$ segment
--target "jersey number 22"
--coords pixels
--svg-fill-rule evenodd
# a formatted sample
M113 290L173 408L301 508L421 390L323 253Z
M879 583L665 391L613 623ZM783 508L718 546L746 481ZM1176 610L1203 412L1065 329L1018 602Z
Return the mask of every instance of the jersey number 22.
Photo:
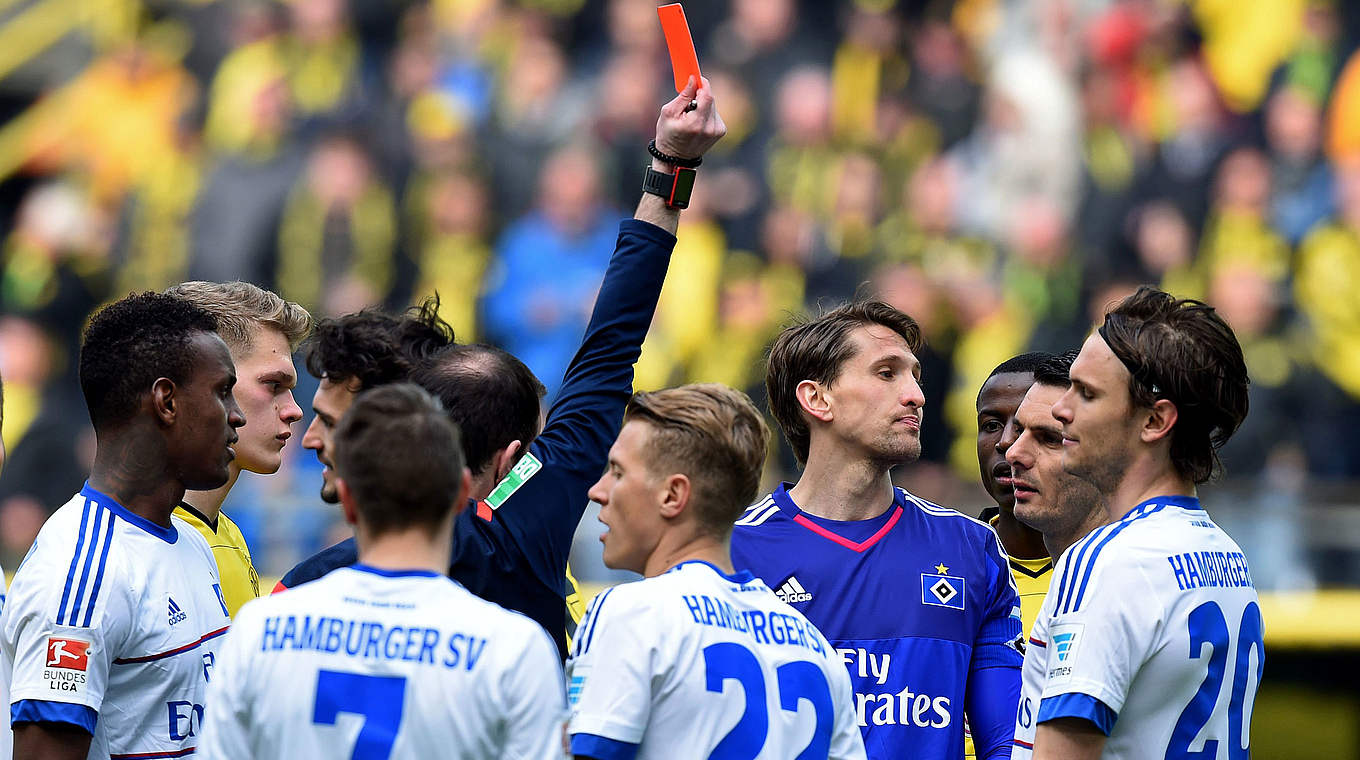
M726 734L709 755L709 760L754 760L764 746L769 729L769 717L766 706L766 682L759 662L751 651L736 643L725 642L709 645L703 650L706 674L706 690L722 694L725 680L736 680L744 692L746 707L737 724ZM816 665L807 661L791 661L777 668L776 675L780 706L785 711L796 712L800 701L806 699L814 708L815 726L811 742L795 760L825 759L829 753L834 709L829 687L824 675Z

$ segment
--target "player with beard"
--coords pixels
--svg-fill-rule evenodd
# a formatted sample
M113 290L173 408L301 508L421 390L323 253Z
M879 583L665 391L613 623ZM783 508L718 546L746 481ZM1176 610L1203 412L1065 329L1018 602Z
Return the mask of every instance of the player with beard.
M540 406L545 387L521 361L503 350L487 345L451 345L437 350L417 367L409 378L440 399L453 422L463 431L464 453L472 474L471 507L459 515L449 575L475 594L534 619L551 634L565 660L569 635L584 610L569 574L567 561L574 532L589 501L586 492L602 471L632 389L633 370L664 282L682 207L646 185L633 219L621 221L617 245L601 284L588 328L540 428ZM689 165L720 139L726 130L706 81L699 87L692 85L661 109L656 126L656 151ZM281 580L281 587L294 587L357 561L357 545L349 538L301 562ZM693 170L676 168L654 157L652 176L693 177ZM325 442L318 444L318 458L327 462Z
M1006 458L1012 470L1016 518L1041 533L1047 550L1055 561L1075 542L1110 521L1100 495L1091 484L1062 469L1062 425L1052 414L1053 406L1068 388L1068 374L1076 352L1071 352L1039 363L1034 370L1034 381L1016 412ZM1040 619L1027 631L1028 643L1022 675L1022 687L1012 757L1016 760L1027 760L1033 744L1038 703L1045 676L1046 652L1051 640L1046 624L1051 609L1034 612Z
M804 469L796 485L783 484L738 520L731 540L734 566L750 570L822 631L842 655L854 685L856 714L870 758L962 758L965 713L981 758L999 758L1008 755L1019 688L1021 623L1018 596L996 533L985 523L930 503L892 485L891 469L917 459L924 397L919 383L921 332L912 318L882 302L856 302L783 330L770 349L767 380L771 409Z
M9 674L14 756L32 760L126 757L179 757L193 753L204 709L204 696L229 619L212 552L199 532L172 514L187 489L210 490L227 482L236 431L245 421L232 393L236 378L230 353L211 314L174 296L146 293L117 301L94 314L84 334L79 359L79 379L96 436L96 451L87 485L48 519L14 578L0 626L0 671Z
M1019 434L1014 423L1017 410L1034 381L1036 367L1054 356L1044 352L1032 352L1012 357L996 367L980 389L976 402L978 428L977 447L981 484L997 505L984 511L978 516L995 530L1008 557L1011 573L1020 598L1023 631L1027 636L1049 586L1053 565L1039 532L1019 521L1014 514L1015 498L1011 483L1011 467L1006 460L1006 451ZM965 734L965 758L975 758L975 753L970 733Z
M1025 631L1029 630L1047 589L1053 565L1041 533L1018 519L1015 513L1016 499L1012 485L1012 469L1007 460L1007 451L1021 433L1015 422L1018 409L1035 381L1037 367L1057 357L1046 352L1031 352L1014 357L997 366L979 391L977 402L978 435L977 450L982 485L998 506L986 510L979 516L996 531L1008 556L1021 601L1022 619Z
M1111 523L1090 533L1063 553L1038 624L1047 636L1033 757L1038 758L1235 757L1248 755L1250 713L1264 664L1263 621L1249 567L1239 547L1202 509L1195 490L1218 471L1217 449L1226 443L1248 413L1248 378L1242 350L1230 328L1209 306L1145 286L1118 304L1085 343L1070 370L1070 386L1051 409L1063 429L1063 469L1091 483L1103 500Z

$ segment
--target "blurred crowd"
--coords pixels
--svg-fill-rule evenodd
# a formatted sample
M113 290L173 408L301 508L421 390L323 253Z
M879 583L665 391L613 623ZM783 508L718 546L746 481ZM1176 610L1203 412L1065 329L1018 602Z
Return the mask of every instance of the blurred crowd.
M1360 477L1360 311L1360 65L1360 11L1339 0L941 0L704 0L685 9L729 134L705 160L638 373L638 387L719 380L763 398L763 349L789 314L855 295L877 295L919 319L926 335L924 460L909 474L915 491L961 508L977 497L974 395L995 364L1026 349L1074 349L1107 304L1146 281L1217 305L1243 342L1253 380L1251 416L1224 456L1231 481L1273 486ZM74 349L85 315L107 299L188 279L252 280L324 317L375 305L398 309L435 292L460 341L491 341L521 356L552 390L576 347L621 219L636 201L658 106L673 96L672 75L652 0L141 0L130 33L102 47L74 79L41 95L21 139L3 142L19 170L0 183L0 369L5 379L4 437L13 454L0 487L0 531L9 552L22 551L44 515L77 488L93 448L74 380ZM246 498L314 500L313 456L291 445L296 476ZM784 453L771 464L771 478L792 471Z

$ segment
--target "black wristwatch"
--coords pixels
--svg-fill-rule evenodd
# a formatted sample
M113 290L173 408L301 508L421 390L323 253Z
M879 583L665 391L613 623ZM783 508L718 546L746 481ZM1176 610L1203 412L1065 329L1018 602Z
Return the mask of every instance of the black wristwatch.
M684 209L688 207L697 172L692 168L676 167L674 174L659 172L648 165L645 170L643 191L664 198L668 208Z

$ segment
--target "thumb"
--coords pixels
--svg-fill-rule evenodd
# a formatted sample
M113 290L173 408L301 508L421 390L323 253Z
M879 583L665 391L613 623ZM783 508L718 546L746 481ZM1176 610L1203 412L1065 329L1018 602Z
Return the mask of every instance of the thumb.
M689 75L686 85L679 95L687 100L693 100L698 89L698 84L694 75Z

